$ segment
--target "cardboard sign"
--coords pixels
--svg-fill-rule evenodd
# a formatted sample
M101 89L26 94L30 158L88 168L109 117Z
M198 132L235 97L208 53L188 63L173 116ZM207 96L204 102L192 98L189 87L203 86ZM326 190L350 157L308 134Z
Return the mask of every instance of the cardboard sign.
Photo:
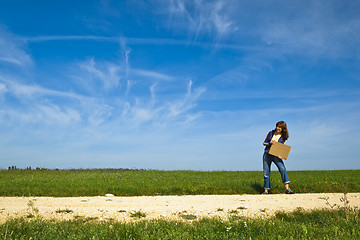
M273 155L277 157L280 155L282 159L288 160L287 159L290 152L291 146L286 145L278 142L276 142L270 146L269 154Z

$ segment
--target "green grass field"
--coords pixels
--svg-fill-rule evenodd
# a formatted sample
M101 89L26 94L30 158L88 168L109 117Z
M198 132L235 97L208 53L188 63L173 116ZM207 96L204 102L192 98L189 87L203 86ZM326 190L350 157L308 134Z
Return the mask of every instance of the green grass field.
M80 219L69 221L47 221L40 218L25 218L9 219L4 223L0 225L0 239L360 239L360 230L359 209L348 204L343 207L305 212L300 209L292 213L279 212L274 217L267 219L250 219L231 215L227 221L216 218L207 218L183 221L141 220L129 223L125 223L110 221L101 222L89 219ZM59 197L82 196L96 196L111 193L117 196L163 195L210 194L259 194L262 190L262 172L220 171L211 172L195 171L119 170L111 169L96 170L0 170L0 196L50 196ZM291 181L291 187L296 193L341 192L360 192L360 170L342 170L340 171L292 171L288 172ZM272 171L272 193L284 193L279 173Z
M222 194L258 194L262 192L263 180L262 172L258 171L183 171L133 170L100 169L98 170L0 170L0 196L43 196L64 197L87 196L102 196L109 193L119 196L165 195ZM297 193L322 193L343 192L345 187L347 192L360 192L360 170L340 170L336 171L289 171L288 174L291 181L291 188ZM274 171L271 177L272 193L283 193L284 189L279 173Z
M57 222L53 221L17 219L10 220L5 223L0 225L0 238L3 239L202 239L317 239L360 239L360 224L358 212L350 212L347 216L344 210L330 211L320 210L309 212L302 212L300 210L289 214L283 213L279 213L274 217L266 220L262 219L231 218L227 221L223 221L215 218L206 218L191 223L178 221L166 221L162 220L140 221L130 223L110 222L96 223L98 222L85 222L78 220Z

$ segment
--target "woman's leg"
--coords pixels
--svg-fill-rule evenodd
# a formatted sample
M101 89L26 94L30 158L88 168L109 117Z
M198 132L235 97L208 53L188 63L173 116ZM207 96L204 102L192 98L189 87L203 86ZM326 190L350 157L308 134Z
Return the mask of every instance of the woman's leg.
M274 157L273 161L277 167L281 175L282 181L286 189L290 187L289 186L290 181L288 177L287 173L283 160L279 158L275 157Z
M264 152L263 159L263 163L264 181L264 186L265 192L269 192L268 191L270 188L270 181L271 163L271 155L267 154L269 153Z

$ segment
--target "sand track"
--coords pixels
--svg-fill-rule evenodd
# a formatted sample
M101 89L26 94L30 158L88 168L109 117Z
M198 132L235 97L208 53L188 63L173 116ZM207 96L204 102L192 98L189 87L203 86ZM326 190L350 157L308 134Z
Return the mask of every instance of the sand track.
M135 217L131 217L131 213L138 212L145 213L147 216L140 219L157 219L178 220L191 219L194 215L198 219L202 217L218 217L225 219L234 214L252 218L265 218L271 216L277 211L285 211L290 212L300 208L307 210L327 208L330 209L329 204L344 207L344 203L340 200L345 196L341 193L323 193L319 194L297 194L291 195L281 194L259 195L199 195L177 196L152 196L130 197L74 197L64 198L42 197L0 197L0 222L4 222L8 218L26 216L34 213L44 219L69 220L74 218L93 219L100 221L113 220L125 222L137 220ZM351 207L360 207L360 193L347 193L347 198Z

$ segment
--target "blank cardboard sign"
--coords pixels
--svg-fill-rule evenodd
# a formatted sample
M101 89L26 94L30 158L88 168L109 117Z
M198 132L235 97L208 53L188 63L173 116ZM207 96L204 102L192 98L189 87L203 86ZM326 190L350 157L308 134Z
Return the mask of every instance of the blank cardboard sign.
M287 160L288 156L290 152L291 146L286 145L278 142L276 142L270 146L269 154L273 155L277 157L280 155L282 158L283 159Z

